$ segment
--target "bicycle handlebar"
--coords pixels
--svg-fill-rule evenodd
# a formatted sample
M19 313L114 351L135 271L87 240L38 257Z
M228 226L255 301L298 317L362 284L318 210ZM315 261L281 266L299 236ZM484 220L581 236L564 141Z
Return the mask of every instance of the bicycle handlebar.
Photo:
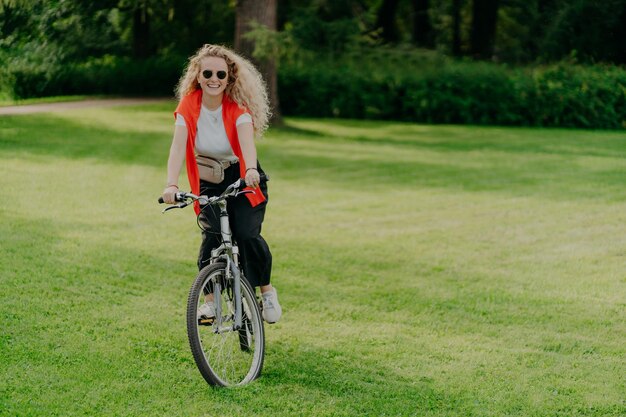
M182 204L172 206L165 209L164 212L171 208L183 208L190 204L193 201L199 201L203 204L215 203L220 200L238 195L244 193L253 192L251 191L239 191L246 188L245 180L241 178L229 185L221 195L216 197L197 196L191 193L185 192L177 192L174 200ZM265 174L260 174L260 184L266 183L270 178ZM163 205L164 201L163 198L159 196L158 203Z

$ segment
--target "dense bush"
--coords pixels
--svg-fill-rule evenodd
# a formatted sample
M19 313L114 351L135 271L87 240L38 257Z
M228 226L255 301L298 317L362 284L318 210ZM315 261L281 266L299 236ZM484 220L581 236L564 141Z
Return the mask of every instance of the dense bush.
M453 61L434 55L386 55L362 57L344 55L340 60L321 59L304 62L292 61L283 63L279 69L279 93L283 114L298 116L384 119L428 123L478 124L576 127L613 129L626 128L626 70L620 67L603 65L583 66L564 63L547 67L511 68L497 64ZM80 94L140 95L171 96L186 61L185 57L153 58L139 61L120 57L106 56L80 63L4 67L1 72L3 84L10 85L11 94L17 98Z
M157 57L143 60L133 60L129 58L113 56L106 56L80 63L60 64L54 64L47 66L36 66L16 65L10 70L8 75L12 82L12 94L17 98L26 98L57 95L90 94L133 95L154 96L173 95L174 88L181 74L183 66L186 61L184 57L168 58Z
M626 128L626 70L616 67L597 66L591 67L576 67L559 66L541 70L532 70L532 89L529 94L529 107L533 110L531 114L533 123L540 125L573 126L608 128Z
M501 65L465 62L430 64L423 68L415 67L401 75L381 68L377 71L359 69L355 66L332 69L326 63L319 65L282 66L279 78L279 92L284 114L304 116L389 119L433 123L552 126L619 129L626 128L626 71L620 67L604 66L579 66L567 64L523 69L510 69Z

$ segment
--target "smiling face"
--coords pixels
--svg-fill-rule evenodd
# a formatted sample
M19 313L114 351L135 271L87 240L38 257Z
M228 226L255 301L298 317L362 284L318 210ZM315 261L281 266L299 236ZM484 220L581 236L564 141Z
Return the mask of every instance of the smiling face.
M225 60L219 57L204 57L200 62L200 70L197 79L204 94L214 97L217 97L222 95L228 84L228 66ZM223 80L219 78L223 76Z

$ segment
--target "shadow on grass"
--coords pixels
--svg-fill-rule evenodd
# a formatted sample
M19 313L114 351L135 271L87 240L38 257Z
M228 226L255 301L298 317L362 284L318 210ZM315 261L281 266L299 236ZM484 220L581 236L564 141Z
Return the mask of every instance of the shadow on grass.
M311 346L299 348L291 341L282 341L268 346L265 366L262 377L249 386L231 390L213 389L212 394L225 406L231 402L233 407L244 403L249 410L262 410L262 415L314 415L318 416L395 415L401 416L430 414L430 412L460 411L466 408L462 399L438 391L433 388L434 380L425 377L415 380L402 376L393 370L382 365L376 360L374 351L371 358L357 360L350 353L335 349L327 349Z
M329 149L326 155L311 155L304 151L271 148L264 151L264 165L269 172L274 174L274 180L293 177L293 172L298 172L299 177L318 182L328 182L328 187L336 189L343 187L355 190L370 190L375 186L385 187L391 190L430 188L446 189L470 192L493 192L508 196L523 196L536 195L546 198L558 200L579 200L600 198L615 201L623 201L626 197L626 169L608 169L599 170L587 169L574 161L561 161L552 163L530 160L523 163L501 163L479 167L459 166L452 161L447 163L390 160L373 157L356 160L347 159Z
M83 313L98 319L93 322L101 326L101 320L110 309L126 301L157 294L165 288L183 288L182 296L186 296L187 287L196 274L194 254L190 254L189 260L176 261L148 251L128 249L114 243L102 242L105 238L90 239L89 233L99 234L98 228L92 224L82 224L67 220L26 219L10 216L2 216L0 224L0 244L3 249L0 259L0 273L6 290L14 295L3 304L2 311L11 303L18 310L23 310L18 317L22 320L49 314L60 317L73 311L67 307L85 308ZM112 234L112 241L126 239L125 235L116 236ZM174 280L188 271L183 282Z
M309 129L297 126L291 123L285 123L285 125L278 128L272 128L272 132L277 135L284 136L294 135L307 137L314 138L320 138L329 137L328 133L312 129Z
M458 152L481 151L500 152L514 154L537 154L573 156L624 157L626 147L626 135L618 131L600 131L573 129L550 129L515 127L424 125L362 121L355 122L331 120L323 121L315 120L311 121L299 120L303 125L327 123L326 129L318 129L299 125L298 121L290 122L284 127L271 130L279 136L301 135L332 143L339 141L378 145L393 145L415 149L424 149L443 152ZM354 129L355 134L345 134L345 128L338 133L332 130L333 125ZM364 129L368 134L363 134Z
M573 158L565 159L569 155L594 155L602 157L622 158L624 142L617 137L586 139L591 132L571 132L577 139L548 139L545 130L484 128L406 126L406 133L399 133L396 124L391 128L372 126L367 136L338 135L331 133L333 125L330 121L329 132L290 124L285 128L275 129L276 143L263 148L263 163L270 174L277 173L275 178L290 177L295 173L302 178L328 182L334 186L367 189L376 185L397 189L424 187L446 188L467 191L487 191L519 196L533 194L560 199L601 198L620 201L626 198L625 176L626 168L609 167L605 169L591 168ZM146 165L165 169L172 134L159 134L158 130L108 129L102 125L92 126L52 115L0 117L0 152L15 157L30 155L54 156L75 159L86 158L118 163ZM441 153L437 161L417 160L421 148ZM472 151L497 151L499 156L477 157ZM300 139L298 144L279 143L284 136ZM539 152L564 157L551 159L533 157ZM415 161L408 149L416 150ZM161 112L148 113L150 119ZM317 148L309 150L308 142ZM511 137L501 139L502 133ZM474 161L471 165L459 162ZM449 163L445 157L451 155Z
M148 131L129 131L122 133L118 130L86 125L52 115L31 115L29 116L16 116L0 117L0 152L18 155L28 154L76 159L86 158L97 159L109 162L132 163L138 163L144 165L165 167L171 137Z

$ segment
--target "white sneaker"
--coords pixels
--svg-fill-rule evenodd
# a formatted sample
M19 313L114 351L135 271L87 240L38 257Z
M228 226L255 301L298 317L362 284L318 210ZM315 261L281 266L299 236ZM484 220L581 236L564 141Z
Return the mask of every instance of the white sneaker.
M215 311L214 302L212 301L207 301L198 308L198 318L205 318L209 319L215 317Z
M266 322L272 324L278 322L282 314L282 309L278 301L277 293L275 287L269 291L262 294L262 316Z

